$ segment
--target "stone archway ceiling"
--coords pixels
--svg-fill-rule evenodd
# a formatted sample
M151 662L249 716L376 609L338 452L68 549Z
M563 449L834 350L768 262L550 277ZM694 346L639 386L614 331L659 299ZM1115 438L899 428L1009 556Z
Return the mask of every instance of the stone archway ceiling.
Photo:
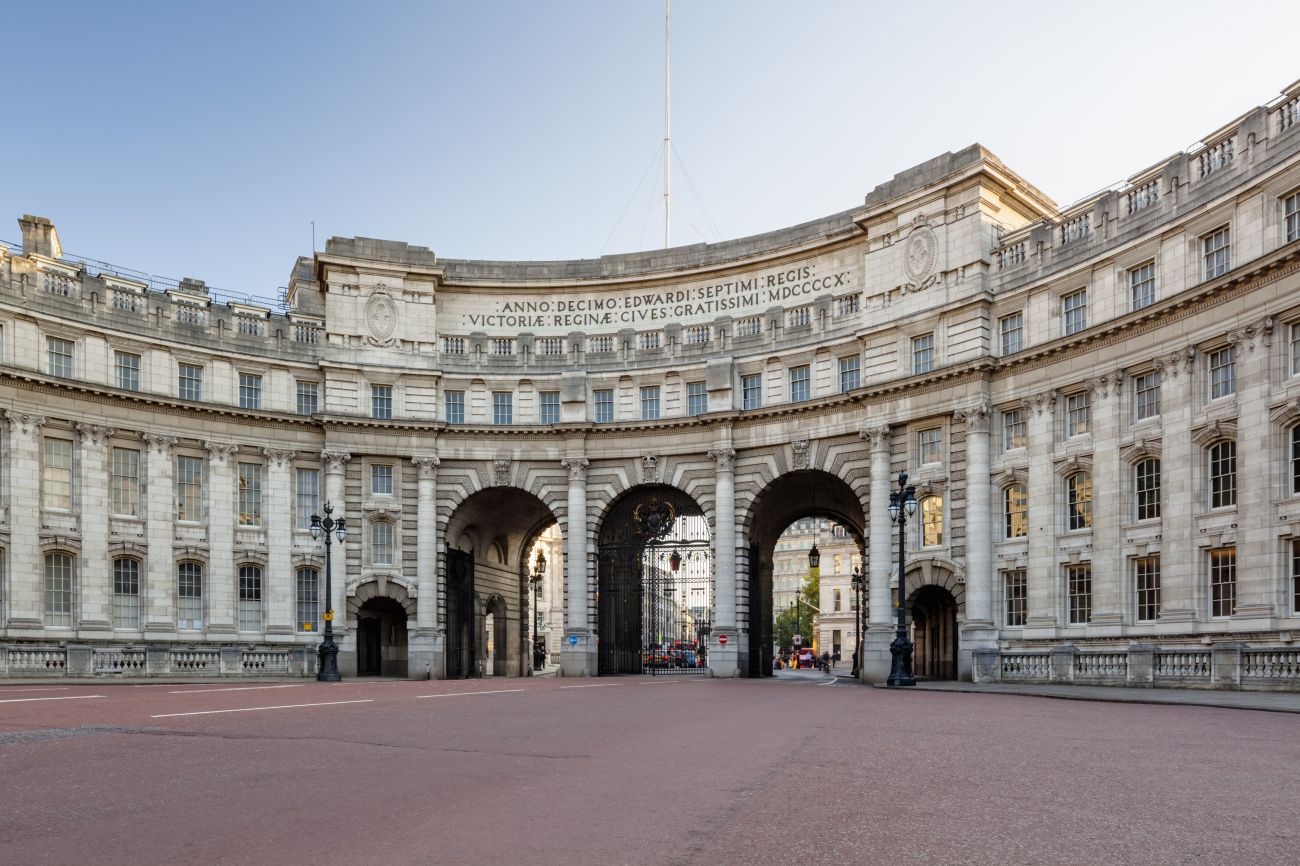
M487 549L491 544L498 544L504 539L506 563L528 553L527 548L539 533L557 522L549 508L534 495L516 487L493 487L473 493L457 506L448 521L446 535L447 539L457 539L467 535L479 539L479 549L474 551L476 558L488 562Z
M753 517L749 532L750 542L765 551L774 548L778 536L799 519L812 516L830 518L844 526L862 543L866 533L865 513L857 497L847 483L832 474L819 470L802 470L780 475L759 493L751 507Z

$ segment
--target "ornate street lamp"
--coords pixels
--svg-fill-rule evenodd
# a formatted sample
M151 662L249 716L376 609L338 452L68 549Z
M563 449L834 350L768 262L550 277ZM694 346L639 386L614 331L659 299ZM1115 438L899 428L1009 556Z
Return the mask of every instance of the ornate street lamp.
M533 608L533 636L532 645L533 671L540 671L542 667L542 654L539 641L539 630L540 594L547 564L543 551L539 548L532 572L528 579L533 592L534 603Z
M862 651L864 647L863 636L863 598L866 588L866 577L863 573L860 565L854 569L851 579L852 590L855 594L856 605L855 614L855 639L853 676L858 677L862 666Z
M332 592L332 566L331 547L334 536L342 544L346 539L346 520L341 517L336 520L332 518L333 506L327 501L323 508L326 516L322 519L319 515L313 514L310 519L310 530L313 538L319 540L323 534L326 551L325 563L326 579L326 587L325 591L327 610L324 616L325 624L322 642L318 651L320 662L317 677L318 682L340 682L341 678L337 662L338 648L334 642L333 625Z
M908 635L906 621L905 582L905 543L907 519L916 513L915 487L907 485L907 472L899 472L898 481L899 489L891 494L888 510L892 521L899 525L899 552L897 604L897 625L896 636L890 646L892 660L887 685L891 687L913 686L917 683L912 671L913 644Z

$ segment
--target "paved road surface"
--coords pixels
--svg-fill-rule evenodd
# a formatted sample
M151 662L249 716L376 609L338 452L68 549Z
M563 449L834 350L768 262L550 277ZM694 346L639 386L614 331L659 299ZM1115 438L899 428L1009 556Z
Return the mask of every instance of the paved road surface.
M1195 707L1105 704L992 695L875 690L809 673L788 672L774 681L657 678L257 684L40 686L0 687L0 864L480 864L916 864L1294 864L1300 861L1300 719L1293 715Z

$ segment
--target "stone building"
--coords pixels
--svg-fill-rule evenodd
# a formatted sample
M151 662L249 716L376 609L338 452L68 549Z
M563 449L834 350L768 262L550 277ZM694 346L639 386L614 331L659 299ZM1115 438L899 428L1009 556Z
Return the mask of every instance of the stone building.
M227 297L190 278L176 283L66 254L49 219L22 217L22 242L0 249L0 404L5 414L0 535L0 675L311 671L322 611L336 610L344 673L469 677L481 672L490 621L494 674L528 670L530 556L545 531L562 539L544 592L565 676L641 671L647 655L648 574L690 613L693 647L715 677L770 673L774 543L801 516L831 518L849 531L869 569L864 677L878 681L889 668L895 543L886 505L898 472L908 471L922 507L911 527L903 598L924 628L930 676L1275 687L1300 684L1300 615L1300 84L1112 188L1063 210L979 144L926 161L872 190L858 206L806 224L734 241L568 262L463 261L400 242L340 237L294 265L284 305ZM307 527L326 500L351 530L332 552L332 598L325 598L323 550Z

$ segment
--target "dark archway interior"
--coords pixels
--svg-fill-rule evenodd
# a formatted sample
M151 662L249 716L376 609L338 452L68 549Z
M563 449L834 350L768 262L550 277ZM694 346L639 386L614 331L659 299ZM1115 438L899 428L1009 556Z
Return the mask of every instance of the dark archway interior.
M958 648L957 616L958 606L954 596L945 588L928 583L914 591L908 599L913 627L914 652L913 671L916 676L934 679L956 679Z
M492 608L494 675L526 675L531 665L528 632L531 596L528 590L528 556L538 536L557 521L547 506L537 497L516 487L496 487L476 492L459 505L449 520L445 532L447 547L447 579L444 589L444 625L447 636L447 677L452 678L481 676L488 641L485 632L489 599L501 600Z
M407 627L407 613L404 607L392 598L377 595L363 603L357 613L357 671L359 676L381 676L406 677L408 672Z
M828 518L844 526L856 539L865 569L866 555L866 516L858 497L845 481L822 470L800 470L779 476L760 492L754 501L748 535L750 543L748 586L749 616L749 659L746 667L749 676L771 676L773 659L773 557L778 537L795 522L805 517Z

